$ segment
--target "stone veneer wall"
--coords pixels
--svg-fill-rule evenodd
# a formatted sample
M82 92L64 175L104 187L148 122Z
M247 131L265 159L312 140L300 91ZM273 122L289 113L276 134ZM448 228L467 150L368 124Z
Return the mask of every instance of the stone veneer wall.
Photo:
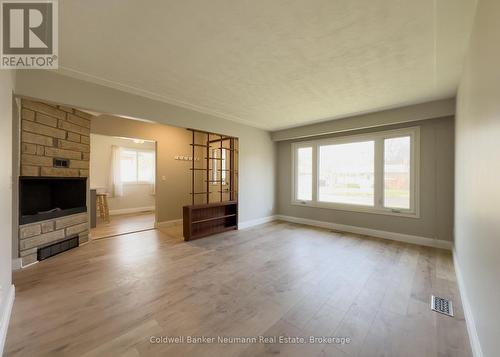
M37 261L37 248L78 235L80 244L88 241L89 227L87 213L80 213L51 220L43 221L20 226L19 231L19 243L20 255L22 262L22 267Z
M23 99L21 107L21 176L41 176L88 177L89 173L90 145L90 121L93 116L75 109L62 106L55 106ZM71 160L69 168L53 168L53 161L54 157Z
M24 99L21 101L20 170L20 176L68 177L88 177L89 173L90 145L90 127L92 115L69 107L54 105ZM88 213L77 214L25 225L19 226L19 253L23 267L37 261L37 249L44 246L78 235L80 244L88 241L89 237ZM69 168L59 168L53 167L53 158L69 159Z

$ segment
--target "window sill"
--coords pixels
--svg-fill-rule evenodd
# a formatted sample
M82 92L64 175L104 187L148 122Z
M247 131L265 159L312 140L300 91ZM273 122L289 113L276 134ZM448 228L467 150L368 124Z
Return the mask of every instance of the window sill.
M390 209L381 209L373 207L355 205L330 203L318 202L296 201L292 201L291 204L297 206L305 207L326 209L344 211L354 212L359 213L366 213L382 215L394 216L399 217L419 219L421 215L417 212L405 211L395 212Z
M149 185L154 185L154 183L148 182L123 182L123 185L126 186L132 186Z

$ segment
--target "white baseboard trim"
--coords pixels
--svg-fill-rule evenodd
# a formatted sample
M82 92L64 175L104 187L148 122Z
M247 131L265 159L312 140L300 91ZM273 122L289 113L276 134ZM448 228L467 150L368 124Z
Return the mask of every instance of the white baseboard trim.
M239 223L238 226L239 229L244 229L252 227L258 225L270 222L275 220L277 218L274 216L266 216L268 217L264 217ZM178 225L182 225L183 221L182 219L176 219L178 220L174 220L159 222L156 223L156 228L161 228L170 227Z
M7 299L4 303L3 301L1 305L5 305L2 316L0 316L0 356L3 355L3 352L5 344L11 313L15 297L15 289L14 285L11 285L7 295Z
M24 265L23 264L22 269L24 269L39 263L38 259L37 261L35 261L26 265Z
M165 228L174 226L178 225L182 225L183 220L181 219L178 219L174 220L160 222L156 222L155 227L158 228Z
M453 246L452 242L440 240L424 237L385 231L367 228L353 226L334 223L314 220L296 217L281 215L277 215L276 218L283 221L319 227L340 231L376 237L380 238L426 246L451 250Z
M13 258L12 261L12 269L13 271L18 270L22 268L22 259L20 258Z
M23 266L22 262L22 258L15 258L13 259L12 260L12 271L14 271L26 268L33 265L38 263L40 261L36 261L29 264ZM80 247L82 245L81 243Z
M458 261L457 255L455 249L453 249L453 260L455 271L457 278L458 287L462 303L468 333L472 352L474 357L482 357L483 355L476 327L469 300L466 291L465 285L461 271Z
M276 216L272 215L274 216L269 216L255 219L242 222L239 223L238 226L239 229L244 229L252 227L266 223L276 220Z
M141 212L154 211L156 207L152 206L147 206L149 207L142 207L130 208L122 209L110 210L109 213L111 215L117 215L124 214L137 213Z

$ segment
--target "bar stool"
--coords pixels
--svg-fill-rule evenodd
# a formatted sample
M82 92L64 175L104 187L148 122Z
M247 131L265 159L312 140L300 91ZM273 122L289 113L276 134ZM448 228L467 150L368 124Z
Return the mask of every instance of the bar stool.
M100 218L107 222L111 221L110 220L109 215L109 208L107 198L107 194L105 193L97 193L96 196L96 202L97 208L99 212Z

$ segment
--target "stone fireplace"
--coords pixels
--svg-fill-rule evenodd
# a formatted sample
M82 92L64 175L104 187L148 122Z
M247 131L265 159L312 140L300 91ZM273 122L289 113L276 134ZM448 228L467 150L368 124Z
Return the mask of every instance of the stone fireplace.
M68 239L78 237L78 245L88 241L89 227L87 210L88 184L90 149L90 122L92 115L72 108L23 99L20 110L20 152L19 205L19 254L23 267L37 261L39 250L44 249L44 257L48 246L53 246Z

